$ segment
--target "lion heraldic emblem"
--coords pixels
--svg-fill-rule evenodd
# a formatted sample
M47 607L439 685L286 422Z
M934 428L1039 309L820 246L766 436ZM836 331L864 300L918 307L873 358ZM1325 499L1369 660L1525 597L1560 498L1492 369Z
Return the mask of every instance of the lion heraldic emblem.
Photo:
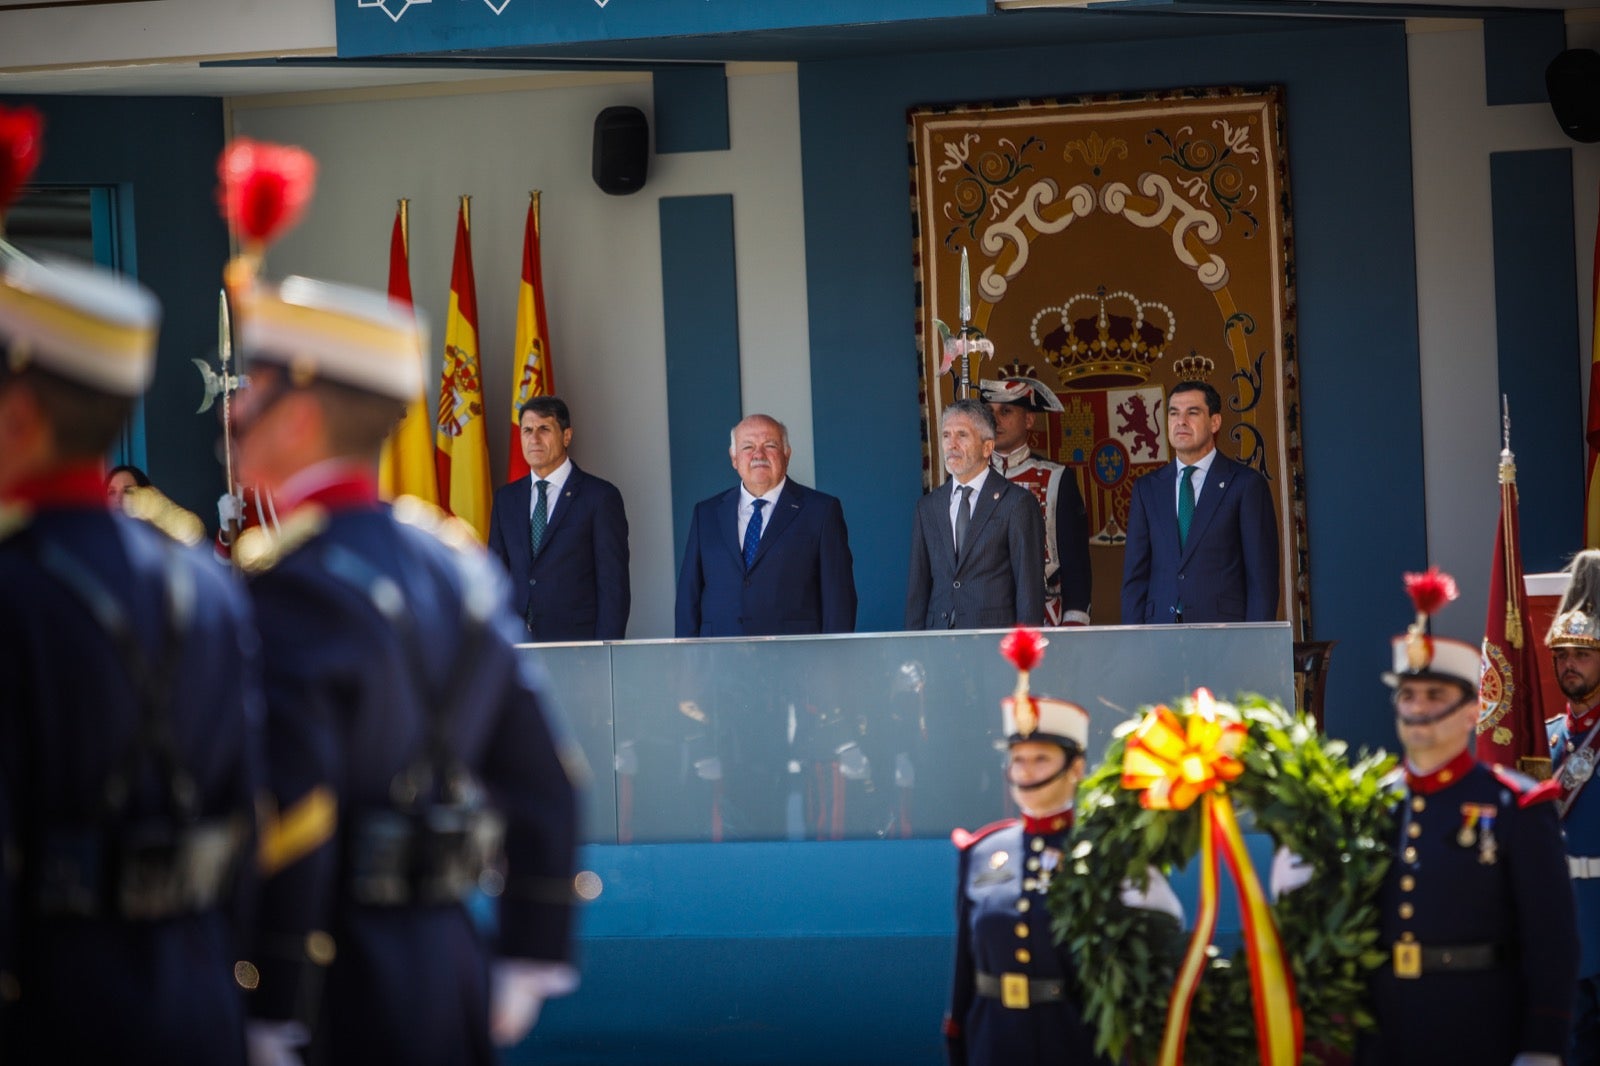
M1128 445L1129 456L1136 456L1143 452L1155 460L1160 454L1160 437L1156 423L1146 405L1145 396L1135 391L1127 397L1126 401L1116 407L1115 413L1124 420L1116 427L1116 433L1126 441L1128 433L1133 436Z

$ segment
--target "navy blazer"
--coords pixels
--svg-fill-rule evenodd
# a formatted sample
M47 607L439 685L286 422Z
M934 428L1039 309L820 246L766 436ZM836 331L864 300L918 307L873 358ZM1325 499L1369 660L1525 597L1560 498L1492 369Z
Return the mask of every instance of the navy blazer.
M502 562L511 578L513 610L528 624L532 642L623 640L631 605L627 520L621 495L612 483L584 472L574 463L548 524L537 560L531 557L530 525L532 477L522 477L498 489L493 498L488 547Z
M766 521L753 564L746 573L738 530L739 485L695 505L679 578L675 616L675 635L681 638L854 632L857 600L847 529L839 499L788 480Z
M1180 550L1176 526L1177 465L1174 461L1134 482L1130 501L1122 594L1123 624L1202 623L1276 620L1280 585L1276 512L1266 480L1259 472L1217 453L1197 499L1187 544Z
M914 519L905 619L906 630L1009 627L1016 624L1043 625L1044 615L1044 524L1037 500L1028 489L1013 484L992 467L973 508L962 553L956 557L950 513L953 478L919 499Z

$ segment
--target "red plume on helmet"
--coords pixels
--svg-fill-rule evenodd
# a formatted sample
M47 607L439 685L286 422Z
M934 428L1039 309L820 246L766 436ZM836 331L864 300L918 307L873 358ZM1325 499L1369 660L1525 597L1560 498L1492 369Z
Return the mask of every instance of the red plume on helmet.
M1038 727L1038 709L1029 692L1029 672L1041 662L1048 642L1038 630L1019 625L1000 641L1001 654L1018 669L1018 683L1013 695L1013 712L1020 734L1027 737Z
M1433 566L1423 573L1406 572L1403 576L1405 587L1417 610L1416 619L1407 631L1406 646L1407 657L1412 669L1421 670L1431 662L1433 655L1432 637L1429 633L1429 618L1446 604L1458 598L1458 589L1453 577Z
M12 108L0 106L0 216L16 198L36 168L42 155L43 116L32 107Z
M265 249L299 221L312 197L316 168L315 158L302 148L237 138L225 148L218 162L219 185L218 200L224 217L243 244L242 254L229 264L224 276L232 292L250 283Z

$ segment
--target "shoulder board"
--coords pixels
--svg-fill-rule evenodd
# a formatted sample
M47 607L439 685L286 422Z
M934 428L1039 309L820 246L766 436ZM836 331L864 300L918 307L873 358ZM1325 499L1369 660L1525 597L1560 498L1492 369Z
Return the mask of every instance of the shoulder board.
M0 505L0 543L31 525L33 513L31 508L23 504Z
M1510 789L1520 797L1536 788L1540 784L1535 779L1521 772L1500 764L1489 764L1487 767L1500 783Z
M394 500L391 506L392 516L400 522L429 534L448 546L458 551L482 550L483 546L472 527L459 518L447 514L435 505L414 496L406 495Z
M952 831L951 840L958 849L965 850L992 833L1018 824L1018 819L1012 818L994 822L975 831L970 832L964 829L958 828Z
M307 504L298 508L282 520L279 531L276 535L259 526L249 528L240 534L233 548L232 556L243 571L254 574L268 572L323 530L328 523L328 511L319 505Z
M1560 724L1565 719L1565 712L1560 712L1545 719L1544 724L1548 727L1553 727Z
M200 543L206 532L204 524L198 516L175 503L153 486L135 487L123 497L122 505L125 512L134 518L152 526L177 542L190 546Z

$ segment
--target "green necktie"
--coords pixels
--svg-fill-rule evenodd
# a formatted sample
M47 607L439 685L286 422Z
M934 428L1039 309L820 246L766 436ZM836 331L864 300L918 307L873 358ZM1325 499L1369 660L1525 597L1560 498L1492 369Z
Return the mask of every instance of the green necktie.
M550 483L546 480L538 480L536 484L538 495L530 520L530 538L531 556L537 557L547 528L548 512L547 490Z
M1181 471L1177 515L1180 548L1185 547L1196 505L1195 494L1191 477L1199 467L1186 465Z

